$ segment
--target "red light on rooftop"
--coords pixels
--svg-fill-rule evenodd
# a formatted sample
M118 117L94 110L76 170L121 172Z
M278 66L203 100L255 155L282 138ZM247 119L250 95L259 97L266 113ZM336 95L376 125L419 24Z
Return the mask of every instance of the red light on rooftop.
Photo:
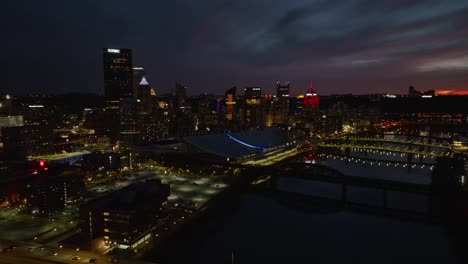
M303 107L307 107L316 108L319 106L319 97L315 91L315 90L311 81L307 94L303 97Z
M45 166L45 162L41 160L40 162L39 160L39 164L42 168L43 167Z

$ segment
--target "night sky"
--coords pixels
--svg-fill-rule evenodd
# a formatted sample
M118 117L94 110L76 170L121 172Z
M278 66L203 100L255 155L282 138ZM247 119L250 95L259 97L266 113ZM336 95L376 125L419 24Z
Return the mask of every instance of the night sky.
M147 69L149 81L158 93L168 93L176 79L190 86L189 95L204 92L221 94L231 86L261 86L268 92L273 92L274 83L279 80L292 82L292 94L304 93L307 89L309 81L313 81L319 94L347 93L406 92L410 84L419 90L438 89L468 89L468 1L373 0L343 1L315 0L169 0L165 1L149 0L2 0L1 17L2 47L0 90L16 94L37 93L57 93L80 92L103 93L102 48L132 48L134 56L134 66L142 66Z

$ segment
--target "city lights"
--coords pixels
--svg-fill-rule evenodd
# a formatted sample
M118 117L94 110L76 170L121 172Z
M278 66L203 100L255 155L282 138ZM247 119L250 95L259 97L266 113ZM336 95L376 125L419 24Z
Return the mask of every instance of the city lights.
M0 263L226 263L372 263L467 263L468 215L468 135L467 49L468 1L273 1L230 1L226 4L215 1L141 1L119 1L106 5L96 1L63 1L58 5L14 1L2 6L6 13L4 73L0 99Z

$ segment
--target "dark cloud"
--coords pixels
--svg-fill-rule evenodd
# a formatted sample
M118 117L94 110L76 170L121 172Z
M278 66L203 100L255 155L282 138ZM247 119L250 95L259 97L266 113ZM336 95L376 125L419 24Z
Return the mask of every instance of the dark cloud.
M130 1L122 0L39 1L31 0L7 0L1 17L3 41L0 45L5 54L0 57L1 90L22 93L30 91L58 93L80 91L102 93L102 47L126 47L134 49L134 64L144 66L150 74L149 79L160 92L168 92L176 79L190 84L193 93L208 92L222 93L225 88L234 85L260 85L270 89L278 79L291 81L299 91L306 88L310 78L315 81L318 89L326 93L347 92L402 91L411 83L424 89L438 88L455 89L468 88L462 73L468 70L463 64L468 57L468 31L468 1L409 0L358 1L262 0L251 1L215 0L196 1L188 0L163 1L141 0Z

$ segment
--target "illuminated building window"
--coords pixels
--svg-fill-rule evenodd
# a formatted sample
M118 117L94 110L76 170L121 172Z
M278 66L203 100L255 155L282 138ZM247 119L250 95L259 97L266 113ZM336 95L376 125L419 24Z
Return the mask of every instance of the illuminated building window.
M109 229L105 228L104 231L105 232L109 232Z
M110 215L109 212L103 212L104 217L105 216L109 216Z

